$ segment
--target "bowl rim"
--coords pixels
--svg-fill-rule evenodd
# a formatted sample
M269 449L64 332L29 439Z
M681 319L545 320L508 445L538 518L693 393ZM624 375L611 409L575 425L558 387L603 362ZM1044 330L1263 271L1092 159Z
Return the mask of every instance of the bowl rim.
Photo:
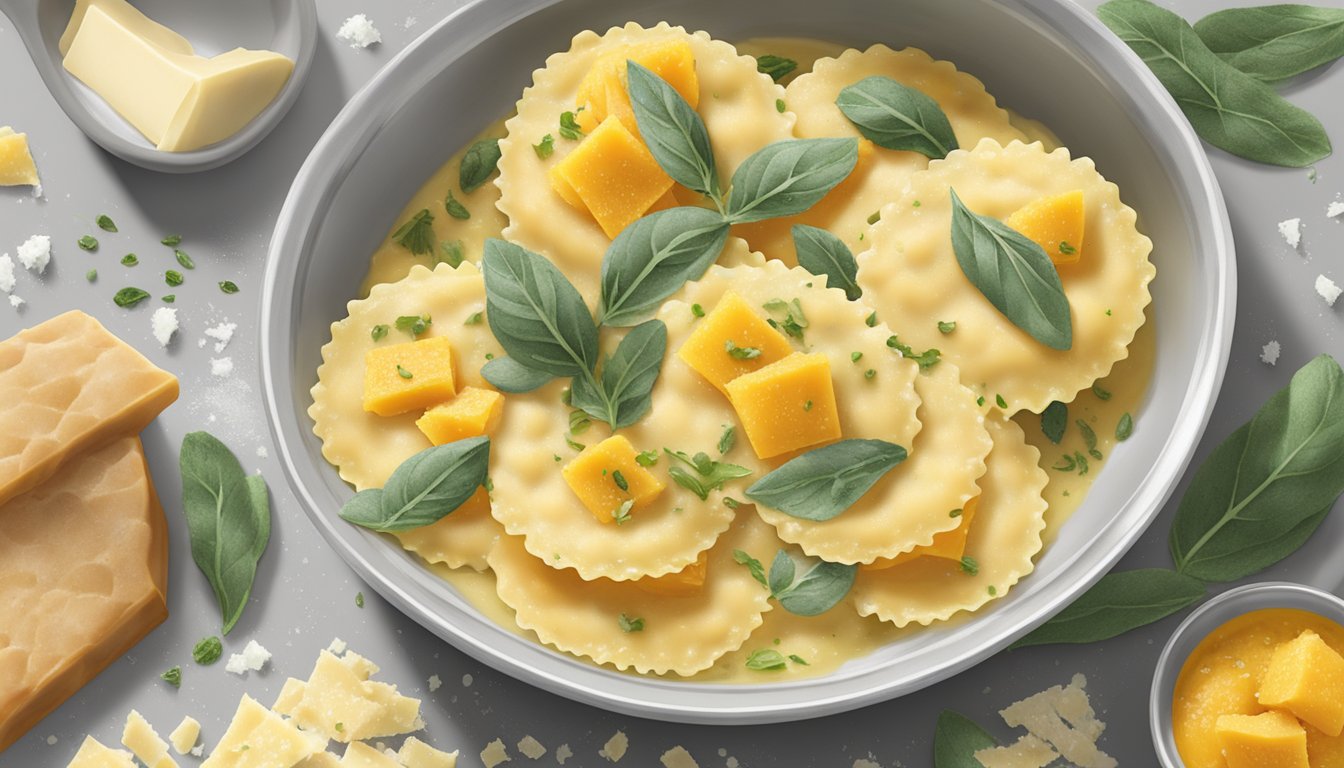
M1155 751L1164 768L1185 768L1185 764L1176 750L1172 732L1171 701L1179 674L1190 654L1207 636L1227 622L1256 611L1278 608L1291 608L1310 612L1339 623L1344 623L1344 599L1329 591L1311 585L1284 581L1274 581L1248 584L1228 590L1206 601L1191 613L1173 632L1158 658L1150 688L1149 705L1149 723ZM1254 607L1238 608L1247 603L1257 603ZM1199 635L1191 642L1189 636L1193 634ZM1332 608L1334 616L1327 615Z
M437 614L360 553L335 528L336 516L323 514L295 459L306 415L289 407L290 391L277 392L276 379L291 361L286 340L267 332L272 328L289 329L295 317L292 298L276 291L284 269L292 279L298 254L311 248L314 221L402 98L390 82L405 66L416 72L441 60L445 64L512 23L565 0L516 0L510 3L475 0L441 20L390 60L341 110L300 168L279 214L268 252L259 329L262 387L270 431L279 448L286 477L312 523L357 574L403 613L468 655L515 678L573 700L635 716L690 723L731 725L791 721L837 713L911 693L964 671L1000 651L1067 606L1115 565L1156 517L1182 477L1207 426L1228 363L1236 301L1236 272L1231 227L1222 194L1203 146L1169 94L1139 58L1088 11L1067 0L1001 0L1004 5L1072 41L1093 66L1113 71L1123 109L1146 106L1144 131L1177 165L1171 170L1179 192L1187 199L1212 262L1216 280L1196 356L1200 364L1185 386L1181 401L1198 415L1179 421L1168 435L1144 481L1125 503L1144 511L1100 529L1079 552L1058 566L1056 592L1035 609L982 626L987 637L973 652L922 670L910 680L892 680L880 670L866 675L834 675L769 686L739 686L672 681L626 675L559 654L468 612L451 618ZM475 32L470 43L448 33L468 24ZM674 689L685 690L694 685L697 701L677 701ZM544 653L511 646L510 637ZM1100 556L1084 561L1081 550L1095 550ZM486 638L472 635L472 626L484 627Z

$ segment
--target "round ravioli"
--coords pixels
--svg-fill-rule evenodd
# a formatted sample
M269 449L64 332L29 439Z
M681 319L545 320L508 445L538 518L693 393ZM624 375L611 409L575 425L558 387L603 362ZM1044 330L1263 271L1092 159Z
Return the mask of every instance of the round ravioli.
M411 341L410 333L395 329L398 316L427 315L431 321L420 338L445 337L451 341L458 386L489 388L479 372L488 355L504 354L483 319L473 317L485 309L484 281L476 266L466 262L457 269L442 263L432 271L424 266L414 266L403 280L374 286L367 298L348 302L346 318L332 324L332 339L322 349L322 360L309 411L315 433L322 441L322 454L357 491L381 487L402 462L432 445L415 423L422 414L417 411L386 418L363 410L365 355L376 347ZM400 535L403 545L430 561L480 569L500 526L474 506L479 500L473 500L434 525ZM372 333L377 326L387 326L386 335L375 341Z
M982 409L976 402L976 395L959 382L957 368L944 360L917 378L914 385L920 399L918 415L922 428L908 447L908 458L889 472L850 508L831 520L811 522L757 504L760 517L775 527L781 539L800 546L808 555L839 563L870 563L879 558L893 558L918 546L929 546L937 534L957 528L960 522L953 512L979 493L977 481L986 471L985 458L992 448ZM856 421L854 434L846 432L846 437L891 439L866 419Z
M641 673L691 675L711 666L717 658L740 647L770 609L768 590L753 578L748 568L734 561L734 551L741 550L763 562L769 562L778 544L771 530L745 511L707 556L701 587L659 589L635 582L601 579L586 582L573 571L552 568L529 552L519 537L501 536L488 561L496 575L498 596L515 611L518 627L535 632L539 639L554 648L623 670L632 668Z
M934 346L960 367L964 381L995 402L1001 396L1009 413L1024 409L1038 413L1053 401L1070 401L1125 357L1150 301L1148 286L1156 272L1149 260L1152 242L1136 230L1136 213L1120 201L1118 188L1098 174L1090 158L1071 159L1066 148L1046 153L1040 145L1015 142L1005 146L986 139L971 150L959 150L912 177L902 198L882 209L882 219L870 230L871 248L858 256L859 280L867 299L908 344ZM1036 341L996 309L963 273L951 246L952 189L972 212L1002 220L1029 204L1052 196L1081 191L1084 203L1084 238L1076 262L1057 266L1072 312L1072 347L1058 351ZM941 333L939 322L956 322L955 331Z
M1034 568L1033 557L1041 550L1046 506L1042 493L1048 478L1038 465L1039 451L1027 444L1021 427L995 411L984 421L993 442L985 474L980 481L981 495L967 536L963 559L959 562L945 558L924 556L886 568L861 567L851 594L860 615L874 615L899 627L914 623L924 625L947 619L961 611L974 611L1005 593Z
M838 57L818 59L810 72L794 79L786 89L786 105L797 116L796 135L801 138L862 136L835 104L840 91L868 77L881 76L918 90L936 101L946 115L960 146L968 147L987 137L1004 143L1024 137L976 77L958 70L951 62L936 60L920 49L908 48L897 51L878 43L863 51L849 49ZM852 174L814 207L798 216L738 226L735 231L768 257L796 264L796 254L790 230L793 224L801 223L826 229L842 239L856 253L865 247L864 237L874 215L901 192L913 172L926 168L930 158L916 152L886 149L861 138L859 162Z
M633 47L682 40L690 45L700 97L696 108L706 125L720 175L725 183L743 159L768 144L793 137L793 113L781 113L776 107L785 90L757 70L755 58L739 55L731 44L711 39L706 32L691 32L662 23L647 29L632 22L599 35L589 30L575 36L569 51L551 55L517 104L517 115L506 122L507 135L500 143L499 208L510 222L504 232L505 238L550 258L569 278L591 305L598 296L600 262L611 240L590 214L569 204L553 189L548 173L581 144L560 134L560 116L575 109L581 83L603 56ZM549 135L554 149L545 159L535 147Z

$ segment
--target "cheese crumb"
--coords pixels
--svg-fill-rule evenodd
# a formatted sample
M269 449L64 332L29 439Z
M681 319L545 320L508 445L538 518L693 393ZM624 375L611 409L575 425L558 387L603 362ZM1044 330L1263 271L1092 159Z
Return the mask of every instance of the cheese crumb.
M1337 201L1339 200L1331 202L1327 207L1326 212L1326 217L1337 218L1344 215L1344 201Z
M348 43L354 48L365 48L381 42L381 34L365 14L357 14L348 18L342 25L337 33L338 38Z
M50 260L51 250L51 238L46 235L34 235L29 238L16 249L16 254L19 261L24 267L39 274L43 273Z
M1343 291L1334 281L1322 274L1317 277L1315 284L1315 290L1325 301L1329 306L1333 306Z
M473 683L473 676L469 673L463 675L461 681L463 687L470 687Z
M1276 340L1271 340L1262 347L1260 358L1263 363L1270 365L1275 365L1281 353L1281 344Z
M58 742L58 737L54 735L49 735L46 739L46 743L50 746L55 746Z
M1287 244L1294 249L1298 248L1301 238L1301 218L1293 218L1278 223L1278 228L1279 232Z
M12 292L15 286L15 265L11 256L8 253L0 254L0 291L7 294Z
M328 651L338 656L344 654L348 647L348 643L339 638L334 638L327 648Z
M231 375L234 367L231 357L224 357L222 358L212 358L210 362L211 375L223 378Z
M525 756L533 760L539 759L545 755L548 750L538 741L530 735L526 735L517 743L517 749Z
M598 754L613 763L617 762L624 757L628 749L628 739L626 735L623 731L617 731L605 744Z
M169 734L169 741L176 752L180 755L190 754L191 750L198 740L201 728L200 722L190 716L186 716L177 727Z
M680 746L676 746L663 754L660 759L661 763L667 768L699 768L698 764L684 747Z
M437 674L429 676L428 681L428 689L431 693L437 691L442 685L441 679Z
M986 768L1044 768L1054 763L1059 756L1048 743L1031 734L1024 734L1013 745L988 748L974 753L974 758Z
M1118 764L1116 760L1099 749L1096 744L1106 725L1097 719L1085 691L1086 679L1082 674L1075 674L1068 686L1055 686L1010 705L999 712L1009 727L1020 727L1055 750L1066 760L1079 768L1116 768ZM989 768L996 768L981 760Z
M267 447L263 446L259 446L256 450L256 456L260 458L265 459L269 457L269 453Z
M480 754L481 759L486 768L494 768L502 763L512 761L501 739L496 739L490 742Z
M162 347L167 347L173 336L179 328L176 309L164 307L156 308L151 318L152 329L154 337Z
M224 322L215 326L205 329L204 334L208 337L215 339L214 351L219 354L230 342L237 328L237 323ZM204 340L201 340L201 346L204 346Z
M247 671L259 671L272 659L272 654L254 640L250 640L241 654L232 654L225 667L226 671L241 676Z
M26 304L26 301L22 298L16 295L11 294L8 298L9 303L13 308L17 309Z
M557 748L555 755L558 764L563 765L565 764L566 760L573 756L573 751L567 743L564 743Z
M198 744L190 750L189 749L189 754L196 757L203 757L204 743Z

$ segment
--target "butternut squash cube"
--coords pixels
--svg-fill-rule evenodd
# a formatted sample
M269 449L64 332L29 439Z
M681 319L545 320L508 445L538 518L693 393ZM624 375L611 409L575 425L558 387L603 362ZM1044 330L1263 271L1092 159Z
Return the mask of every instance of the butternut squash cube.
M727 395L727 384L741 375L759 370L792 354L793 350L785 336L769 325L765 318L736 292L726 292L713 310L697 323L697 327L678 350L680 359L718 389ZM744 351L733 354L734 349Z
M549 178L556 193L572 205L576 200L582 203L581 208L591 214L609 238L613 238L628 225L645 214L673 185L672 179L663 171L642 141L617 118L608 117L572 151L549 171Z
M1257 715L1228 714L1219 716L1215 725L1215 732L1228 768L1309 768L1306 733L1301 724L1292 716L1282 711L1273 710Z
M651 594L675 597L693 596L700 593L703 588L707 573L707 552L702 552L696 561L677 572L654 578L647 577L632 582L640 589Z
M463 388L453 399L430 408L416 423L417 427L437 446L476 436L486 435L493 432L501 417L504 400L504 395L495 391L467 386Z
M1344 730L1344 659L1312 630L1305 630L1297 637L1276 647L1258 693L1258 700L1263 706L1286 710L1329 736L1336 737Z
M936 534L930 545L916 548L892 558L881 558L863 566L864 570L882 570L923 557L940 558L960 563L965 555L965 548L971 525L978 507L979 496L967 501L961 510L959 526L952 530Z
M600 523L612 523L649 505L665 488L664 482L638 463L636 450L624 436L615 435L585 449L562 470L563 477L580 500Z
M693 53L689 43L684 40L662 40L627 46L599 57L580 84L575 103L584 109L576 115L582 130L589 132L609 116L616 116L636 136L640 135L628 94L628 79L627 60L633 60L657 74L677 91L694 109L698 104L699 86Z
M759 458L764 459L839 439L841 430L828 358L821 354L795 353L756 371L739 376L726 385L727 392L754 450Z
M1085 218L1084 194L1080 189L1058 195L1038 199L1016 211L1004 220L1005 224L1040 245L1055 265L1075 263L1082 258Z
M423 410L453 398L456 393L453 352L450 341L443 337L433 337L392 345L375 347L366 354L363 406L366 411L382 416L391 416L417 410Z

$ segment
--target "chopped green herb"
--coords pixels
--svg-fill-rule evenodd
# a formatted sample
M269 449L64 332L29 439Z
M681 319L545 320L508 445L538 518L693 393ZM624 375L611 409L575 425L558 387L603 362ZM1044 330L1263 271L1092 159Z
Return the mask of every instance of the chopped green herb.
M461 265L465 257L465 247L462 240L456 240L452 241L441 241L439 245L439 252L435 257L438 263L446 263L455 268Z
M804 411L810 411L813 406L813 401L809 399L804 403L803 408Z
M612 516L614 521L618 526L623 525L631 520L630 513L633 507L634 499L626 499L613 511Z
M629 486L628 482L619 469L612 472L612 478L615 485L623 491L629 491Z
M746 664L746 668L757 671L775 671L787 669L786 659L777 651L773 649L761 649L750 652Z
M577 122L576 115L574 111L566 111L561 114L559 121L559 132L562 137L569 140L578 140L585 134Z
M737 510L743 503L731 497L724 496L723 501L724 505L730 509Z
M1113 395L1107 390L1094 383L1092 389L1093 394L1099 399L1103 401L1108 401Z
M451 190L448 192L444 203L446 211L451 217L461 220L468 220L471 216L469 210L459 201L455 197Z
M181 670L180 666L174 666L162 673L160 678L175 688L180 688L181 684Z
M972 576L978 575L979 571L979 566L977 561L973 558L969 556L963 556L960 561L960 567L962 571Z
M705 316L705 312L702 306L698 303L691 304L691 311L694 317L698 318L702 318Z
M399 364L396 366L396 370L399 376L404 379L409 380L413 378L413 374L408 370Z
M583 410L572 410L569 416L569 431L571 435L583 434L591 425L591 419Z
M363 593L360 590L355 597L355 606L362 609L365 605L365 598Z
M185 269L190 270L194 270L195 266L194 262L190 256L186 252L175 249L174 254L176 261Z
M148 293L142 289L134 287L127 287L118 291L114 296L114 303L118 306L124 308L129 308L138 304L149 297Z
M178 245L182 242L182 236L174 234L165 237L161 239L161 244L170 247L174 247Z
M96 269L90 269L86 274L86 280L91 283L96 281L98 274Z
M902 343L895 334L888 338L886 343L888 347L897 351L904 357L915 361L921 370L930 368L940 361L940 351L934 347L917 354L909 345Z
M483 313L478 311L468 316L464 322L464 325L472 326L481 324L483 317Z
M1077 253L1077 248L1065 241L1060 241L1058 248L1059 252L1064 255L1072 255Z
M1105 315L1109 317L1112 316L1112 310L1108 308L1109 309L1105 310Z
M760 348L754 347L738 347L731 339L725 341L725 350L727 354L736 359L747 360L754 359L760 356L762 352Z
M768 75L776 82L778 82L797 68L798 64L794 59L767 54L757 57L757 67L758 71Z
M763 586L769 588L769 586L764 568L761 562L744 551L740 549L733 549L733 558L736 563L743 565L747 567L752 577Z
M567 435L564 440L569 447L577 452L581 452L585 447L585 445L574 440Z
M782 99L776 99L775 105L778 113L783 113L786 111L786 102Z
M977 399L977 405L983 407L986 401L984 396L979 396Z
M532 146L539 159L548 159L554 152L554 137L550 134L546 134L539 143Z
M133 253L129 253L121 258L121 264L125 266L132 267L139 264L138 257Z
M728 453L734 447L736 437L735 426L731 424L725 424L717 445L718 450L721 455Z
M955 321L948 322L940 321L937 324L938 330L943 334L949 334L956 330L957 324Z
M1085 421L1077 418L1076 423L1082 435L1089 455L1096 460L1100 460L1104 457L1097 448L1097 437L1092 427Z
M432 323L432 317L426 313L422 315L400 316L394 322L396 330L407 332L414 338L424 334Z
M763 306L772 316L767 322L773 327L800 341L804 339L804 332L809 323L804 313L799 300L795 298L788 302L777 298L765 302Z
M193 648L192 657L196 664L203 666L207 666L217 662L222 655L223 649L221 638L214 636L210 636L199 641Z
M162 297L161 300L166 303L174 303L176 298L174 294L170 294Z
M1133 434L1133 418L1129 412L1124 412L1120 418L1116 428L1115 434L1116 440L1122 442L1128 439Z
M99 227L105 231L114 233L118 232L118 228L112 219L104 214L97 217L96 222Z
M496 357L493 353L487 353L483 356L487 361L492 360Z
M991 585L987 588L988 594L992 597L997 595L997 590L995 586Z
M656 465L659 457L658 451L654 450L647 450L641 452L636 455L636 461L640 466L648 468Z
M859 351L854 351L856 352L852 352L850 358L852 362L857 363L863 357L863 353Z
M77 243L80 248L87 251L93 251L97 250L99 244L96 238L88 235L80 237Z
M959 508L958 509L954 509L949 512L949 518L956 518L960 517L963 513L963 509Z
M464 194L469 194L484 184L495 171L501 155L498 144L499 139L483 139L472 144L465 153L459 167L459 186Z
M225 280L220 282L218 284L221 291L226 294L235 294L239 292L239 287L232 281Z
M165 283L171 287L176 287L182 285L184 281L184 279L181 273L175 270L167 270L164 274Z
M868 327L875 327L878 321L878 317L876 311L874 311L869 314L865 320L865 322Z
M995 401L997 406L1001 409L1006 409L1008 405L1004 397L1000 394L996 394Z
M918 199L912 202L912 207L916 208L921 207L921 203Z
M1086 456L1081 453L1076 451L1071 455L1065 455L1051 468L1055 470L1068 473L1077 472L1080 476L1087 475L1089 471L1089 464Z
M881 216L880 210L874 212L868 216L866 222L870 225L876 224L880 220Z
M804 666L810 666L806 660L799 656L795 654L791 654L787 657L795 663Z
M870 380L876 377L876 373L875 369L870 368L865 371L864 375L866 379Z
M1059 401L1053 401L1041 412L1041 428L1044 435L1054 444L1060 443L1066 431L1068 422L1068 409L1066 404Z
M744 477L751 474L751 470L737 465L715 461L702 451L693 456L667 448L663 448L666 454L694 470L695 475L678 465L669 466L668 471L673 480L696 495L702 500L707 500L709 493L714 490L721 489L726 482L733 479Z
M343 722L337 722L335 725L335 729L338 733L344 731L344 726Z
M421 209L393 232L391 239L399 245L405 248L415 255L428 255L434 253L434 240L432 224L434 217L428 209Z
M618 625L623 632L630 633L643 631L645 627L645 623L642 618L634 617L629 617L626 613L621 613L618 618Z
M386 337L389 332L390 328L387 324L377 324L372 327L370 334L373 341L376 342Z

